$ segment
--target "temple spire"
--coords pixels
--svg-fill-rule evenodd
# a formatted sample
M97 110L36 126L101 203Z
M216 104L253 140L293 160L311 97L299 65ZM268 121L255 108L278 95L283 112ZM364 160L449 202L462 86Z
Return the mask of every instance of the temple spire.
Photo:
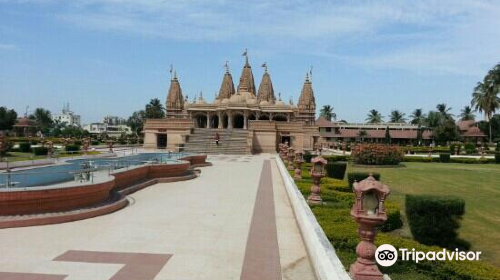
M229 68L227 60L224 66L226 69L220 89L218 98L221 100L228 98L235 94L235 89L231 73L229 72Z
M249 92L254 96L256 95L256 91L255 86L253 74L248 59L247 50L242 54L244 55L246 59L239 82L239 84L237 90L239 92Z
M261 66L266 69L265 70L264 74L263 74L261 82L259 86L257 97L259 103L262 101L266 101L272 104L276 101L275 94L274 96L274 91L271 79L267 69L267 63L265 63Z
M174 72L173 79L171 75L171 81L170 86L167 97L166 104L167 113L174 112L174 113L182 111L184 108L184 99L182 94L182 90L179 82L177 78L177 72L171 67L170 73Z

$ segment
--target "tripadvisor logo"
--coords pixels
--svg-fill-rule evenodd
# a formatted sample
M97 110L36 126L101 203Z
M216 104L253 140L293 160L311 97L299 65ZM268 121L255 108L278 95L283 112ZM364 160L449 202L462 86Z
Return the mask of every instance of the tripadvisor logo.
M459 251L456 248L455 251L451 251L444 249L441 251L432 251L428 252L416 251L413 247L411 250L404 248L399 248L399 254L397 249L389 244L385 244L378 247L375 253L375 258L377 263L382 266L386 267L391 266L398 260L398 255L401 256L400 260L405 261L413 261L417 263L425 260L434 261L438 260L439 261L454 260L459 261L470 260L468 261L479 260L480 252L476 252L468 251L470 252Z

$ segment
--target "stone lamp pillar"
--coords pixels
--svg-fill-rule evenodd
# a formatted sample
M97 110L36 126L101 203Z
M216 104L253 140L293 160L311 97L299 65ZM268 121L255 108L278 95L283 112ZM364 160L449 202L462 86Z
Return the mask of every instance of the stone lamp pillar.
M287 156L288 150L288 142L284 142L286 143L282 144L282 147L283 161L286 166L288 162L287 158L289 157Z
M112 140L108 140L107 143L107 145L109 149L109 153L113 153L113 149L114 143Z
M311 193L307 199L309 204L321 204L322 200L320 195L321 191L320 184L321 178L325 176L326 175L325 168L327 162L323 157L319 156L317 157L316 157L311 160L312 166L311 171L310 169L310 174L313 180L313 184L311 187Z
M456 157L458 154L458 149L459 151L458 145L455 145L454 149L454 153Z
M389 188L381 183L375 180L371 173L368 178L358 183L356 181L353 186L355 195L355 202L351 210L351 215L359 226L357 231L361 240L356 248L357 258L356 262L351 265L349 271L351 278L355 280L383 280L383 275L379 270L375 262L375 253L377 248L374 244L374 240L377 233L377 227L383 224L387 220L387 216L384 205L386 198L390 192Z
M47 155L50 159L51 158L54 156L54 143L52 141L48 141L47 143L48 151Z
M287 152L288 159L288 163L287 168L289 171L293 171L294 169L294 165L295 149L291 147L289 148L288 149L288 154Z
M295 156L295 166L294 179L302 179L302 175L301 177L302 171L301 166L304 161L303 156L303 152L299 150L300 151L296 151Z
M346 153L347 146L346 142L343 142L342 145L342 150L344 156Z
M85 138L83 141L83 147L84 153L86 156L90 145L90 140L89 138Z

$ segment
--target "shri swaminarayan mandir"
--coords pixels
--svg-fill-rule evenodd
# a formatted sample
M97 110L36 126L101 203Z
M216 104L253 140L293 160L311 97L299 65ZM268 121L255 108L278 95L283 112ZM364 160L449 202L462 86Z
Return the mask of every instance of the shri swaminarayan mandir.
M181 84L175 73L172 78L166 101L166 117L162 119L147 119L144 128L144 148L166 149L176 151L198 152L209 153L247 153L276 152L279 143L288 142L296 149L311 150L319 139L318 128L315 124L316 104L311 79L307 73L297 105L294 105L293 100L286 102L281 99L281 94L276 95L274 90L270 73L265 65L263 74L258 89L255 84L253 72L247 55L245 62L236 88L232 76L227 66L223 77L220 89L213 102L207 102L201 93L191 103L183 94ZM217 132L221 142L217 146L214 138Z

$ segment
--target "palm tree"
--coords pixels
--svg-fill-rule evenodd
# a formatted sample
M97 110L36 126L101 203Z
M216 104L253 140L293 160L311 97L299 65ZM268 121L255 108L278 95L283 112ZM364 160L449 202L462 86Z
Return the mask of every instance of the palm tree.
M459 116L461 121L475 120L475 116L471 107L469 106L465 106L461 111L460 115Z
M449 112L453 109L452 108L448 108L446 104L442 103L437 105L436 108L438 111L444 118L445 119L453 120L453 114L452 114Z
M361 142L364 142L365 137L369 136L368 135L367 131L363 129L359 130L357 137L361 139Z
M320 115L329 121L330 121L333 119L331 118L336 119L336 115L333 111L333 107L332 107L329 105L324 105L320 111Z
M145 117L148 118L153 119L157 119L165 117L165 109L162 104L160 100L158 98L150 99L150 103L146 105L145 113Z
M36 108L32 115L31 114L30 118L36 120L37 123L46 128L51 126L53 122L51 113L50 111L43 108Z
M405 114L401 112L398 110L394 110L391 112L390 121L390 122L395 123L405 123L406 121Z
M494 80L487 75L484 79L484 82L479 82L474 89L472 96L471 106L477 111L484 114L486 120L489 124L489 137L490 143L492 140L492 133L491 118L496 110L500 108L500 99L498 96L498 86L493 85Z
M411 120L410 123L416 125L420 125L420 126L424 124L426 118L426 114L424 114L422 109L420 107L419 109L415 109L411 115L410 116Z
M370 110L368 115L366 119L367 123L381 123L383 121L383 117L377 110L373 109L371 110Z
M426 127L433 128L440 126L443 122L444 118L442 114L440 112L434 111L429 111L425 120Z

